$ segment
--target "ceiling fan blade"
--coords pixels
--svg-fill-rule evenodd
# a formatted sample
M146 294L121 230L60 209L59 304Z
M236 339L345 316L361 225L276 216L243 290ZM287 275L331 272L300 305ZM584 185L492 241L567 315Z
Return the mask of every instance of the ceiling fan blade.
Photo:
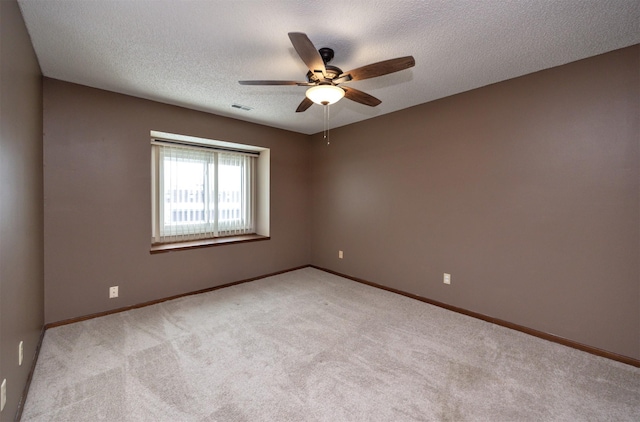
M415 66L415 59L411 56L405 56L407 57L402 57L379 62L367 65L344 73L339 76L341 78L350 75L352 81L361 80L380 76L396 72Z
M313 103L309 98L305 97L296 110L296 112L303 112L307 110Z
M352 80L352 78L350 74L343 74L339 76L341 77L335 78L332 80L333 84L337 85L343 83L348 82Z
M380 104L381 100L366 93L355 89L354 88L341 86L341 87L345 92L345 97L353 101L369 106L374 107Z
M290 85L307 86L311 86L315 85L314 83L306 82L291 81L269 80L244 80L242 81L237 81L242 85Z
M312 73L320 77L317 73L322 73L322 79L326 74L326 68L323 60L317 49L309 39L306 34L297 32L290 32L288 35L296 51L302 60L307 66Z

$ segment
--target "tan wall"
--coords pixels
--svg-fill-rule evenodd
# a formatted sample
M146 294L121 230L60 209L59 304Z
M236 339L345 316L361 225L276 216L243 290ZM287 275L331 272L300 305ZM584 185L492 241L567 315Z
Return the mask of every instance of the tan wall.
M308 136L45 78L44 86L45 263L45 321L49 323L202 289L308 264L310 257L308 194L309 141ZM150 255L149 251L151 230L150 168L150 130L160 131L261 146L271 148L271 240ZM120 298L108 299L108 287L119 285Z
M310 263L631 357L640 358L640 121L639 48L633 47L497 84L331 131L332 146L326 146L318 134L310 138L302 135L53 80L45 79L45 321L53 322L226 283ZM148 133L151 129L271 147L272 153L271 241L153 255L148 253L150 226ZM121 298L109 300L106 292L110 285L120 285ZM453 274L452 286L442 285L442 272ZM345 251L345 260L336 259L339 248Z
M627 356L640 359L640 75L640 46L635 46L483 88L330 131L332 144L328 147L317 134L312 139L312 263L319 266ZM452 274L452 285L446 286L442 281L444 271ZM338 249L344 250L344 260L338 259Z
M7 379L7 405L0 415L1 422L13 420L29 373L43 324L43 205L42 132L42 80L39 66L16 1L1 0L0 5L0 203L0 381ZM18 367L18 346L20 341L24 341L24 363Z

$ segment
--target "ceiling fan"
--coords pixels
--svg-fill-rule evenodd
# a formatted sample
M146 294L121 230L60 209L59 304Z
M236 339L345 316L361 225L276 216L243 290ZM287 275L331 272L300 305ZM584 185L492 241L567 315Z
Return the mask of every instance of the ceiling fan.
M242 85L294 85L311 87L306 91L306 96L295 112L304 112L314 103L325 105L335 103L343 97L362 104L373 107L380 104L381 100L366 93L353 88L342 85L347 82L367 79L400 71L415 66L415 61L412 55L383 61L357 68L344 73L340 68L327 64L334 58L334 50L325 47L318 50L304 33L292 32L288 35L296 51L309 70L306 76L307 82L275 80L260 80L238 81Z

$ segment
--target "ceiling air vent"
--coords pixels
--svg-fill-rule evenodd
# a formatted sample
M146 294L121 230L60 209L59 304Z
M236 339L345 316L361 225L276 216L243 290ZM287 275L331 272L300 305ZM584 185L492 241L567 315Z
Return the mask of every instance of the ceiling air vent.
M234 104L231 105L232 108L240 109L245 111L249 111L252 110L252 107L250 107L243 105L234 103Z

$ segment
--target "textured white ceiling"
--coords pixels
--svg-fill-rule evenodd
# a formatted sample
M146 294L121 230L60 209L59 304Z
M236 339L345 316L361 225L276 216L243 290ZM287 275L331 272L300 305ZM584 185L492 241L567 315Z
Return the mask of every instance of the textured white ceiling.
M345 99L331 107L331 127L337 127L472 89L631 45L640 43L640 0L377 0L332 2L311 0L118 0L18 0L44 76L309 134L322 131L322 107L314 105L303 113L294 113L304 96L305 86L240 86L238 80L267 79L304 80L307 69L295 52L287 36L288 32L305 32L317 48L330 47L336 51L332 63L345 71L371 63L412 54L417 62L414 68L389 75L349 84L381 99L383 104L372 108ZM232 108L233 103L251 107L250 112Z

